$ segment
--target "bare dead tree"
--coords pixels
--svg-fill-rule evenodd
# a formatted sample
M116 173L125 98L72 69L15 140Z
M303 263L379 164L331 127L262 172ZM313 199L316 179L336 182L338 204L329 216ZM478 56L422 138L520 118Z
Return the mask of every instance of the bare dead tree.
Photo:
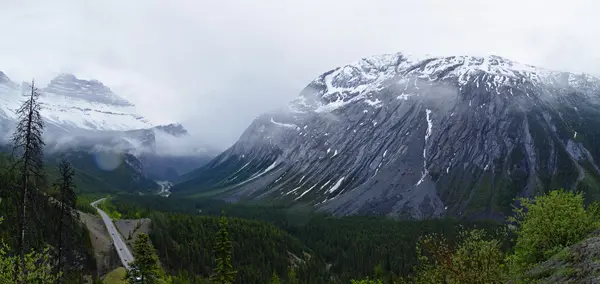
M72 241L71 235L74 230L71 226L74 222L70 222L72 218L78 219L78 212L75 210L77 197L75 191L74 177L75 173L70 163L66 160L62 160L59 165L60 178L56 181L55 186L59 190L58 203L59 208L58 225L58 242L57 246L58 252L57 256L58 260L57 270L59 275L59 283L64 283L65 265L63 259L65 257L64 252L69 247L69 242Z
M27 202L30 196L30 186L34 187L44 181L43 163L42 160L44 143L42 136L44 127L44 123L40 114L41 106L38 100L40 95L39 90L35 87L35 83L33 80L28 95L22 94L27 98L17 111L19 120L12 138L13 146L13 154L16 158L16 162L15 166L18 170L20 176L19 193L18 228L19 234L17 244L17 250L19 254L20 261L15 262L14 274L15 282L25 278L18 275L26 275L25 256L27 248L25 238L27 217Z

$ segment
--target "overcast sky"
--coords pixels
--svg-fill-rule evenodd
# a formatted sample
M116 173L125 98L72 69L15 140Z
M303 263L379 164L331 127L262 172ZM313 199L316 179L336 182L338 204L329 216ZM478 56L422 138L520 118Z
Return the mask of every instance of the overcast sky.
M180 121L206 143L223 148L233 143L254 118L261 113L281 106L296 96L302 88L321 73L365 56L399 51L437 55L500 55L517 61L560 70L600 74L600 19L597 15L600 5L597 1L519 0L488 1L476 0L398 0L394 1L314 0L289 1L285 0L186 0L108 0L96 1L74 0L0 0L0 26L2 30L0 45L0 70L16 81L29 80L33 77L44 83L60 72L69 72L86 79L98 79L137 105L141 114L156 123Z

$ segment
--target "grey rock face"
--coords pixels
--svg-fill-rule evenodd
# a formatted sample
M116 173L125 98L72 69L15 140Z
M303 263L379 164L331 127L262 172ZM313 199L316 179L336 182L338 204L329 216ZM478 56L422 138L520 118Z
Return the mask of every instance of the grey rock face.
M113 93L110 89L97 80L92 80L88 81L79 79L71 74L61 74L54 79L41 91L44 93L48 93L59 94L71 97L84 99L88 101L120 106L132 106L134 105Z
M483 57L458 56L431 58L414 58L399 53L372 57L326 72L309 84L287 108L259 116L244 133L237 143L204 167L189 175L186 181L172 188L173 192L218 190L222 197L230 200L273 199L291 203L307 203L336 214L377 214L417 218L441 217L446 215L495 218L509 211L514 197L529 196L560 187L585 190L589 199L600 198L600 194L593 188L600 180L600 173L594 161L600 159L600 146L595 139L600 137L600 81L592 76L550 71L521 64L497 56Z
M172 124L165 125L161 125L154 127L154 128L174 136L177 137L188 135L187 131L181 124L177 123L170 123Z

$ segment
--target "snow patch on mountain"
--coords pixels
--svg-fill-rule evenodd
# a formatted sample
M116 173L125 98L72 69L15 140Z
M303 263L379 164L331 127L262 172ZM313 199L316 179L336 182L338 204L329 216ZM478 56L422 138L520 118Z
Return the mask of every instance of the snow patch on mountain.
M368 57L336 69L322 75L311 83L300 96L293 100L289 105L289 109L304 113L309 112L323 113L335 111L356 101L362 101L369 105L377 107L383 106L384 102L376 96L382 88L395 82L400 86L404 86L404 92L396 97L401 100L408 100L416 95L408 89L418 90L422 87L420 82L443 82L447 80L458 83L455 87L460 89L470 82L475 82L479 87L479 82L485 82L486 91L492 91L505 95L510 94L500 92L500 88L506 86L513 86L527 82L536 87L548 85L555 86L559 85L574 88L583 88L598 85L599 80L588 74L576 74L549 70L515 62L498 56L477 57L469 56L427 57L420 57L399 53Z
M299 130L299 127L297 125L293 124L282 123L274 121L274 120L272 117L270 121L273 123L273 124L284 127L288 128L297 129Z
M416 186L420 185L425 179L426 178L428 174L427 163L427 144L428 140L430 137L432 132L433 122L431 116L432 111L430 109L426 109L426 114L427 128L424 140L423 155L423 172L421 177L417 183Z
M47 123L58 128L66 131L75 129L97 131L122 131L138 129L145 129L153 127L152 123L138 114L134 105L116 95L107 87L95 80L88 81L78 79L74 76L69 74L61 74L50 82L48 86L39 90L41 94L39 100L42 106L41 115ZM3 77L0 81L0 118L13 121L17 119L16 111L25 99L29 91L29 84L25 83L20 86L9 79L2 73Z

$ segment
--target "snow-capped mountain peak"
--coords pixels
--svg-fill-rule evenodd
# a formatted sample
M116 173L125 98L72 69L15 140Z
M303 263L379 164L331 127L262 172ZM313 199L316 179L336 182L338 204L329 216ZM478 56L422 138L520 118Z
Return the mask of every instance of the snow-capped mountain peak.
M353 102L362 101L372 106L381 106L381 101L372 95L394 82L406 89L397 99L405 99L416 94L410 92L408 86L414 86L413 90L418 89L420 84L434 82L449 84L459 89L471 82L486 82L488 89L500 94L500 88L514 86L526 83L535 87L554 86L558 85L573 88L585 88L589 86L597 86L600 81L588 74L577 74L554 71L523 64L495 55L482 57L468 56L426 57L414 56L400 53L366 57L360 60L327 72L317 78L294 100L290 103L289 108L292 112L300 113L307 112L330 112Z
M600 116L600 80L585 74L552 71L519 63L497 56L478 57L472 56L418 57L397 53L368 57L324 73L312 81L289 106L291 112L285 109L266 113L258 117L234 145L170 190L185 192L210 191L227 200L275 199L283 203L306 203L336 214L382 214L401 217L426 218L439 216L503 218L503 214L510 212L515 197L532 195L555 188L578 189L592 195L595 185L587 181L600 175L600 150L597 145Z
M71 74L60 74L45 87L41 88L40 102L42 106L42 115L52 132L56 130L67 131L75 130L96 131L123 131L139 129L147 129L155 127L150 121L138 114L135 105L120 97L99 81L95 80L81 80ZM13 82L2 72L0 78L0 119L4 119L3 125L8 125L6 121L14 121L17 117L16 111L24 99L22 95L29 92L30 83L24 82L20 85Z
M81 80L71 74L62 73L55 78L42 90L46 94L57 94L73 98L84 99L88 101L119 106L134 106L131 103L113 93L110 89L100 82L96 80Z

